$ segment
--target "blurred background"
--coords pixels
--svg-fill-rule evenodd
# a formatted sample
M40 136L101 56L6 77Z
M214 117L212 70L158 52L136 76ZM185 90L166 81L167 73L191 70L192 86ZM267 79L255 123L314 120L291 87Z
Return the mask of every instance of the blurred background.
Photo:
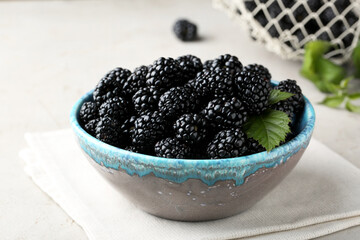
M123 67L132 70L137 66L150 64L160 56L173 57L188 54L196 55L204 61L226 53L237 56L244 65L255 63L264 64L270 71L274 80L296 79L304 94L316 105L317 125L313 136L360 168L360 115L340 108L330 108L320 103L326 96L313 83L300 74L306 43L318 39L332 42L335 46L326 52L335 62L348 64L359 37L359 18L356 1L339 1L346 4L339 7L332 0L326 7L323 2L312 10L306 1L252 1L168 0L98 1L94 0L40 1L22 1L0 1L0 99L2 111L0 119L0 179L0 239L86 239L85 234L54 202L39 190L23 172L23 164L18 156L18 151L26 145L23 136L25 132L39 132L69 128L69 115L71 107L78 98L93 88L104 74L115 67ZM186 18L197 24L199 40L183 42L173 34L173 25L178 18ZM329 6L332 10L324 17L320 18L321 13ZM305 10L297 10L300 6L302 2Z

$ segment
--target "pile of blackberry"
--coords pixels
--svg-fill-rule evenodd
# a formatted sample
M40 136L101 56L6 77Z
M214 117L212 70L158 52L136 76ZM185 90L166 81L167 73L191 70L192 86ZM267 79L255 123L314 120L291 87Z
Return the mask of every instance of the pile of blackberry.
M116 68L104 76L95 87L92 101L86 102L82 105L79 115L82 127L91 135L108 144L131 151L160 157L193 159L224 158L236 157L260 152L265 150L254 139L248 138L242 129L249 116L257 115L270 108L268 101L272 87L270 83L271 75L267 68L258 64L252 64L244 67L237 57L226 54L203 63L198 57L191 55L182 56L176 59L163 57L156 60L152 65L138 67L132 72L123 68ZM271 108L286 112L292 120L303 109L304 101L301 90L294 80L285 80L274 88L295 94L290 98L271 106Z

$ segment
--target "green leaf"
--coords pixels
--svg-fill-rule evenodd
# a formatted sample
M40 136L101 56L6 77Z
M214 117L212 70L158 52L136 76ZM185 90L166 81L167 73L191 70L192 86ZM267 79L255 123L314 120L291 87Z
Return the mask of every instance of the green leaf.
M287 99L294 95L294 94L286 92L283 92L279 90L275 89L274 89L272 90L271 90L269 98L269 104L271 105L276 103Z
M360 93L352 93L354 94L350 94L348 95L349 99L354 100L359 99L360 97Z
M347 101L345 105L346 109L351 112L360 113L360 106L353 105L350 101Z
M340 82L340 88L344 90L346 90L350 81L353 79L353 76L350 76L344 79Z
M321 91L326 92L333 92L331 87L330 89L328 85L323 84L324 82L328 84L339 85L341 81L345 78L346 74L345 69L340 66L335 64L327 59L326 60L323 56L326 52L331 46L330 42L318 41L314 41L306 44L303 65L301 70L301 74L305 77L312 81Z
M333 93L335 94L341 89L340 86L336 85L332 83L324 82L316 82L315 84L320 91L329 93Z
M290 120L287 114L281 111L275 110L268 110L257 116L251 116L245 125L245 131L248 137L254 139L268 151L270 151L274 148L280 144L280 142L285 140L286 136L290 131L290 127L289 126Z
M355 77L359 78L360 76L360 41L355 48L354 48L352 56L352 60L355 68Z
M345 98L344 96L329 96L325 98L322 102L322 104L323 104L329 107L335 108L341 105L342 101L343 102Z

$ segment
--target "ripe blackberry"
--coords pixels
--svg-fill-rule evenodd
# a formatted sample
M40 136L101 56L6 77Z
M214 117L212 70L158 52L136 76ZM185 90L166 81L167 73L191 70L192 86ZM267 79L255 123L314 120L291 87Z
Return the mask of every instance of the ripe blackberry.
M258 143L257 141L252 138L248 138L247 141L247 146L248 150L247 151L247 155L249 155L265 151L265 148Z
M166 89L181 84L183 79L181 77L181 68L178 62L172 58L166 58L162 57L158 59L149 67L149 69L146 77L147 79L146 84L149 86L153 86L159 89L166 88Z
M206 138L207 134L207 126L205 118L197 114L191 113L187 114L182 115L179 119L177 119L173 126L175 133L176 138L185 142L189 144L193 144L198 143Z
M143 151L153 148L154 144L165 135L165 125L166 123L161 113L156 111L154 112L145 114L136 119L134 128L130 132L132 140L132 144L137 147Z
M233 80L231 76L226 72L217 69L213 71L204 70L197 75L196 79L192 82L192 86L197 92L200 96L213 98L214 97L218 97L233 96Z
M97 118L99 116L97 106L95 102L84 102L80 109L79 116L82 123L85 124L92 120Z
M84 129L91 135L95 137L96 135L96 127L99 121L99 118L98 118L91 120L84 125Z
M305 104L301 89L297 84L295 80L291 80L289 79L287 80L282 81L274 88L281 91L296 94L291 97L283 101L281 101L274 105L274 106L276 110L280 110L286 112L291 118L291 114L292 112L295 114L303 110Z
M127 105L126 101L123 98L119 97L108 98L99 108L99 113L100 117L104 117L107 116L120 122L124 120L125 119L128 112Z
M115 68L117 69L112 70L101 79L95 88L93 93L93 97L95 101L98 105L100 105L108 99L113 97L120 96L123 92L123 87L131 73L129 70L121 68Z
M119 127L119 122L107 116L106 116L102 118L101 118L99 122L97 124L95 134L96 132L96 138L104 142L114 146L118 146L120 135L118 131Z
M121 135L121 145L124 146L129 145L131 142L130 134L131 130L135 128L135 122L137 118L137 116L130 116L129 118L125 119L119 127L119 131Z
M197 27L194 23L188 22L190 21L183 19L177 20L173 27L173 30L178 39L182 40L183 41L192 41L196 39L197 37Z
M187 112L191 112L197 104L196 103L197 99L197 95L193 89L185 87L174 87L169 90L163 94L160 98L158 105L159 111L167 118L173 118L181 115Z
M132 145L130 145L123 148L128 151L137 153L141 153L138 148Z
M246 121L248 117L248 113L243 103L234 97L230 98L224 98L217 98L209 102L205 109L201 112L203 116L207 119L214 128L242 127Z
M192 55L184 55L186 56L182 56L176 59L179 63L180 66L182 70L181 71L182 78L188 80L192 79L196 77L197 73L201 71L203 67L201 60L197 57Z
M144 112L149 111L153 111L157 109L158 104L161 94L162 96L162 91L154 87L145 87L147 88L142 88L136 92L132 98L132 102L137 113L140 115Z
M258 64L251 64L244 67L244 69L245 71L254 73L255 74L260 75L264 80L269 81L271 80L271 75L268 69L262 65Z
M156 156L160 157L171 158L183 159L189 157L191 150L188 146L179 140L175 138L166 138L161 140L156 143L154 149Z
M218 133L212 141L208 144L207 151L208 156L212 159L230 158L242 156L247 150L246 137L244 133L239 129L230 129L226 130L223 130Z
M243 71L238 75L236 76L235 81L235 85L237 86L238 94L239 99L244 103L250 113L259 114L267 109L269 95L271 90L270 82L264 81L262 77L251 72Z
M206 67L208 69L212 71L215 70L219 69L227 72L231 75L233 76L237 73L242 71L243 66L236 56L233 56L229 54L224 54L226 55L221 55L217 58L211 61L212 62L207 62Z
M131 97L139 90L144 87L146 87L146 76L148 72L148 67L146 66L141 66L137 68L136 68L132 74L130 75L125 83L123 88L125 93L127 96Z

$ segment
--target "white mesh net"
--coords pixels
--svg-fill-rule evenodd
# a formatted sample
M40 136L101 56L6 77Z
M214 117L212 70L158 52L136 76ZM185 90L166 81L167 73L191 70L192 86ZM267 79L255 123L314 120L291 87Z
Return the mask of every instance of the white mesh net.
M314 40L322 40L331 42L335 47L330 50L325 57L332 58L335 62L342 63L348 60L359 39L360 29L360 0L301 0L297 1L293 0L213 0L214 7L221 9L228 13L233 19L249 29L252 38L260 43L265 45L268 50L274 52L284 58L289 59L302 59L304 52L304 47L307 42Z

